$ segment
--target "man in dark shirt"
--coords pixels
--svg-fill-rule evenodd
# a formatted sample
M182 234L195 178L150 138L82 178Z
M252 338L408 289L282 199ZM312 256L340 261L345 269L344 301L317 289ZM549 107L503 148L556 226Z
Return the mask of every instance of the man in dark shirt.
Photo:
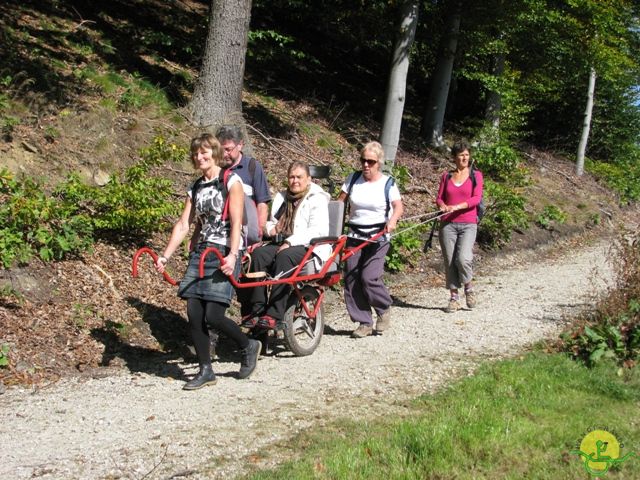
M253 200L256 205L260 236L263 234L269 211L268 204L271 200L270 192L262 165L254 158L243 154L242 149L244 142L242 131L237 125L226 125L219 128L216 133L216 137L220 143L223 149L224 160L235 173L239 175L242 181L245 194ZM252 313L252 306L250 302L250 288L237 288L236 293L241 306L241 313L243 320L250 317Z
M216 133L216 137L222 146L224 153L224 159L234 172L240 176L244 185L245 194L253 200L257 209L259 226L260 232L263 232L268 216L268 203L272 200L263 167L258 161L253 158L243 154L242 149L244 142L242 132L240 128L236 126L221 126Z

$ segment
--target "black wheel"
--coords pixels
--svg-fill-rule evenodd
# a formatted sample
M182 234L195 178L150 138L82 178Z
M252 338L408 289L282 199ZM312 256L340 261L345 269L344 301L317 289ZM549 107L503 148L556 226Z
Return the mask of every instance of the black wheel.
M324 322L323 305L319 307L315 320L308 317L297 295L294 292L291 296L289 305L284 316L284 340L289 350L297 356L306 356L312 354L320 343L324 329ZM319 297L319 293L314 287L306 286L300 292L304 298L310 312L313 312Z

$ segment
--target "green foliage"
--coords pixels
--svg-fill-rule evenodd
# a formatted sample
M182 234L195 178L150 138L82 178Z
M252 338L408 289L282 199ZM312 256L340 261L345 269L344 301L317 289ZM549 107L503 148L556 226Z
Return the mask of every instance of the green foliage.
M74 71L75 76L79 79L82 79L95 86L102 92L108 95L116 93L118 90L127 86L127 82L121 74L109 71L105 73L101 73L93 67L90 66L83 69L79 69Z
M91 306L82 304L77 302L72 304L72 313L71 322L76 329L81 330L85 328L87 323L87 320L95 317L96 313Z
M92 230L91 221L87 215L79 214L76 205L46 196L41 185L33 180L27 179L18 182L8 170L0 170L0 197L2 201L0 208L0 265L9 268L16 262L23 263L36 256L44 261L57 260L67 255L87 248L91 242Z
M484 194L487 207L485 215L479 225L478 241L490 248L496 248L505 245L510 239L514 229L524 229L528 227L528 217L525 210L525 198L513 187L500 183L495 182L485 177L484 184Z
M248 35L248 44L247 55L250 57L258 57L262 61L275 60L284 56L288 56L294 59L303 59L308 58L308 54L301 50L296 49L291 47L295 43L295 39L291 36L281 34L273 30L251 30Z
M10 348L8 344L4 344L0 345L0 368L6 368L9 364L9 354Z
M404 192L406 187L411 180L411 175L409 170L406 166L402 165L394 164L393 169L392 167L391 175L395 180L398 187L401 192Z
M595 176L603 179L609 187L616 191L620 196L621 203L626 204L640 200L640 146L636 145L632 145L622 149L620 160L611 163L601 162L589 159L585 159L585 166L586 170Z
M145 147L140 150L141 159L141 165L148 169L152 167L159 166L165 163L179 163L189 156L189 150L176 144L176 143L168 141L163 136L157 136L153 139L153 143L149 147Z
M567 214L558 207L554 205L548 205L543 208L543 210L536 218L536 223L540 226L545 229L551 229L554 222L558 224L564 224L567 218Z
M148 105L156 105L162 112L169 112L172 108L164 91L142 78L138 75L134 75L134 81L128 86L120 97L119 103L122 109L126 111L137 110Z
M46 126L44 132L44 136L49 142L53 142L60 137L61 134L59 130L52 126Z
M5 94L4 93L0 93L0 112L4 112L9 106L10 105L10 101L9 97Z
M581 334L577 334L573 339L571 334L564 334L560 337L566 341L567 347L576 354L580 353L588 366L592 366L602 359L614 359L619 356L624 356L625 346L622 335L618 327L614 325L598 325L593 327L585 326Z
M24 296L20 292L16 290L9 284L0 285L0 297L9 298L13 298L20 303L24 303Z
M508 243L514 230L527 228L529 221L525 209L525 197L519 192L520 187L527 185L528 181L527 171L522 164L520 156L513 146L505 139L497 136L495 132L488 130L483 133L484 138L480 146L473 150L473 158L476 166L484 175L484 196L486 208L486 213L479 225L478 236L478 241L490 248L498 248Z
M8 95L0 92L0 136L6 141L11 141L15 127L20 124L20 120L11 114L10 111L12 103ZM0 84L11 83L11 77L5 77L4 79Z
M20 120L14 116L6 115L0 115L0 131L3 138L8 141L12 140L15 127L20 124Z
M171 106L164 91L149 82L136 73L124 76L118 73L111 71L102 72L92 66L74 70L74 76L92 86L107 96L100 100L110 106L115 101L123 111L133 111L138 110L148 105L156 105L161 111L166 112L171 111Z
M170 219L179 214L181 204L172 200L173 194L171 181L151 175L151 169L169 161L174 162L183 160L188 152L184 149L158 135L151 146L141 150L141 160L136 164L128 168L123 175L114 175L104 187L91 187L83 184L77 175L71 175L58 191L65 200L82 206L83 211L90 212L94 228L101 234L106 234L148 236L162 228L166 228Z
M107 330L112 332L116 334L121 338L126 339L130 333L130 327L122 322L116 322L109 320L105 321L105 326Z
M419 252L422 246L424 233L431 227L429 223L417 226L414 222L406 222L400 221L397 226L396 234L392 238L389 250L385 258L385 268L391 272L402 272L407 266L414 265L418 258L417 252Z
M186 154L186 149L157 136L152 146L141 150L141 161L127 169L123 175L114 175L104 188L86 185L74 174L56 188L52 196L48 196L39 182L26 178L18 181L8 170L0 170L0 265L7 269L17 263L26 263L35 256L44 261L58 260L85 250L91 246L97 236L147 236L167 227L170 219L175 217L180 211L180 204L173 199L172 185L169 180L152 175L150 170L166 162L182 160Z
M616 267L616 289L608 293L607 297L598 303L595 309L561 335L558 348L571 354L573 358L581 361L589 366L593 366L606 359L612 359L622 366L633 367L640 359L640 234L635 232L622 236L619 240L611 262Z
M139 37L142 43L147 46L160 45L158 46L168 47L173 46L174 40L172 36L164 32L156 30L149 30Z
M473 151L473 156L477 168L481 170L485 176L490 178L495 181L499 181L508 182L514 185L520 185L524 182L525 173L521 166L521 160L519 155L515 149L507 142L503 140L483 144Z

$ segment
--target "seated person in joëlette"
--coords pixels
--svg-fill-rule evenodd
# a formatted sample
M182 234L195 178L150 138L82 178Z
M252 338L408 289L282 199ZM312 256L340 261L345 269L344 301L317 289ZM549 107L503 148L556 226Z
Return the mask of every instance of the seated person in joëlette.
M284 277L290 276L303 259L310 245L311 239L329 235L329 219L328 204L331 196L312 181L308 165L300 161L293 161L288 168L288 188L278 193L272 204L270 217L265 226L265 234L275 240L256 249L252 253L250 272L269 272L273 277L285 271ZM272 329L283 319L291 286L287 284L278 284L273 286L268 298L266 287L254 287L251 292L252 315L243 321L242 326L250 328L256 327ZM313 251L312 260L318 267L331 256L331 245L317 245ZM274 239L281 238L281 242Z

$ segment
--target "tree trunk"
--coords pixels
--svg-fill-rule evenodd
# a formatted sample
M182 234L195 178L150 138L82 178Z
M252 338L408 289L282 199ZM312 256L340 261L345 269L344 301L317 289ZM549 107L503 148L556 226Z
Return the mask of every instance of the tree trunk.
M212 0L209 22L209 28L203 55L201 68L190 105L193 122L200 127L207 127L227 123L242 124L242 91L252 0L227 1L223 0Z
M381 143L384 149L386 162L389 166L393 166L397 152L401 128L402 118L406 96L406 82L410 58L410 52L414 39L418 20L419 2L414 0L407 0L402 4L401 11L400 25L394 49L390 71L383 125L381 135Z
M423 121L421 133L430 146L440 147L444 144L443 137L443 122L456 52L461 20L461 4L460 0L455 0L450 13L447 18L446 33L440 55L438 59L432 79L429 97L425 114Z
M590 129L593 107L596 76L595 68L592 67L590 71L587 98L587 104L585 110L581 137L578 148L576 166L576 175L579 176L583 175L584 171L584 162L587 143Z
M485 109L485 117L487 121L489 121L495 133L499 130L501 110L502 108L501 94L496 90L488 90L487 95ZM498 53L494 58L494 63L492 71L492 74L496 80L500 79L504 72L505 60L505 53Z

